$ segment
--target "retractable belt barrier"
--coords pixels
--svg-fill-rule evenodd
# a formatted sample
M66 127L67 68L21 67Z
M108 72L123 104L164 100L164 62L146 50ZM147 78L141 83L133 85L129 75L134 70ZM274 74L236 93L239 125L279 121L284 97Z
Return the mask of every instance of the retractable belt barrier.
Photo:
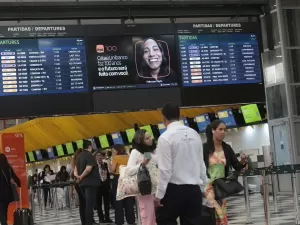
M279 213L278 207L277 196L277 185L275 185L277 180L277 175L284 174L290 174L291 176L292 191L293 195L293 200L295 212L295 224L300 225L299 211L298 202L298 194L296 182L296 173L300 173L300 164L294 165L288 165L274 166L262 168L258 168L246 171L238 172L230 172L233 174L244 177L243 178L244 192L245 196L246 218L246 224L252 223L250 207L249 192L248 187L247 176L255 176L259 175L262 176L263 198L264 205L264 209L265 225L271 225L270 217L269 196L269 191L270 177L271 179L273 200L274 202L274 212L275 214Z
M59 204L61 203L58 199L57 191L59 187L60 188L63 189L63 197L64 195L63 201L65 201L66 205L69 209L69 216L72 217L72 194L70 190L72 189L76 182L73 181L69 182L65 182L49 184L44 184L34 185L30 186L31 199L31 203L32 211L35 211L35 202L34 200L36 195L38 203L41 216L43 212L42 207L43 203L42 199L42 195L43 195L41 190L47 188L50 190L50 196L48 197L50 205L53 206L54 210L54 216L57 216L58 212L58 208L59 209L65 204ZM35 212L33 212L34 221L35 219Z

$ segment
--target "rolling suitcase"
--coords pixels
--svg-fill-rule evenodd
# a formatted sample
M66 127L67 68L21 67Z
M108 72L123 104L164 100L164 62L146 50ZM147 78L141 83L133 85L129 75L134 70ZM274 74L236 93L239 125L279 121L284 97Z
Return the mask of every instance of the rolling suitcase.
M216 225L215 209L214 208L210 208L206 206L203 206L202 211L202 223L205 225Z
M19 209L18 206L18 202L16 202L16 209L13 214L14 222L14 224L12 225L32 225L34 224L33 219L33 215L31 210L27 208L22 208L22 200L21 187L20 189L20 194Z

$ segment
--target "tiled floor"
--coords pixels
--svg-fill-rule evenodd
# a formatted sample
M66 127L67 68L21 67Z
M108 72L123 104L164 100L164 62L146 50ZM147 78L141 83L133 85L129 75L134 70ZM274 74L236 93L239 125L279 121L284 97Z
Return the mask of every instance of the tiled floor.
M35 221L36 225L81 225L79 217L79 213L77 208L73 208L71 211L67 210L58 211L56 216L54 210L46 210L41 214L37 210L35 217ZM292 196L280 196L278 201L280 213L276 215L272 214L273 210L272 197L270 197L271 223L271 225L290 225L295 224L295 217ZM246 224L245 205L243 196L238 196L240 197L235 197L228 200L228 209L229 225L239 225ZM260 194L255 194L250 196L251 210L252 224L257 225L265 225L264 220L264 209L262 197ZM114 213L115 212L111 211L111 218L114 219Z

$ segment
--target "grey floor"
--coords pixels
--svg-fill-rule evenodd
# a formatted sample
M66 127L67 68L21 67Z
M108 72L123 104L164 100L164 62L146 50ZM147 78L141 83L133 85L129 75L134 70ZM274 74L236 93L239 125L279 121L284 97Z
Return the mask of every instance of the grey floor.
M36 225L64 225L62 224L71 225L81 225L79 217L78 208L73 208L70 212L68 209L56 211L57 213L52 209L47 209L42 211L41 214L38 209L35 214L35 221ZM273 210L272 197L270 197L270 209L272 218L271 221L271 225L295 225L295 216L293 202L292 197L286 196L279 196L278 200L280 212L278 215L273 214ZM228 215L229 225L239 225L246 224L246 218L244 198L243 196L239 196L228 199ZM250 194L251 212L252 224L259 225L265 225L264 218L264 209L262 197L260 194L255 194L251 195ZM111 217L114 221L114 211L111 211Z

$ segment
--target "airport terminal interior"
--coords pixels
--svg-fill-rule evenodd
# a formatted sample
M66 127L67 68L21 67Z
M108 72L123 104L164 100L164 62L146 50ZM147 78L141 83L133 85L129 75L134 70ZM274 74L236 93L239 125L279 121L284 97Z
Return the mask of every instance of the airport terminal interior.
M243 187L242 191L226 198L227 204L227 219L218 220L214 225L300 225L299 199L300 189L300 0L108 0L1 0L0 5L0 52L1 56L0 115L0 152L4 154L21 182L21 187L18 191L18 200L10 204L7 218L8 224L21 225L83 225L79 213L80 197L76 190L73 157L89 142L95 151L101 152L107 165L114 159L114 146L123 146L129 156L136 131L145 129L155 143L167 129L163 121L161 110L165 104L172 103L180 107L180 123L195 130L204 144L208 139L206 129L214 120L221 120L226 126L225 142L234 150L235 156L239 161L247 160L243 170L238 172L238 181ZM96 208L103 205L94 207L94 224L116 224L115 211L116 195L109 189L109 212L100 222ZM28 222L16 222L15 208L27 209ZM134 202L135 224L142 225L138 201L130 196ZM120 175L113 174L109 166L109 179L113 180ZM219 212L214 212L212 216L219 219ZM63 179L61 173L67 174Z

